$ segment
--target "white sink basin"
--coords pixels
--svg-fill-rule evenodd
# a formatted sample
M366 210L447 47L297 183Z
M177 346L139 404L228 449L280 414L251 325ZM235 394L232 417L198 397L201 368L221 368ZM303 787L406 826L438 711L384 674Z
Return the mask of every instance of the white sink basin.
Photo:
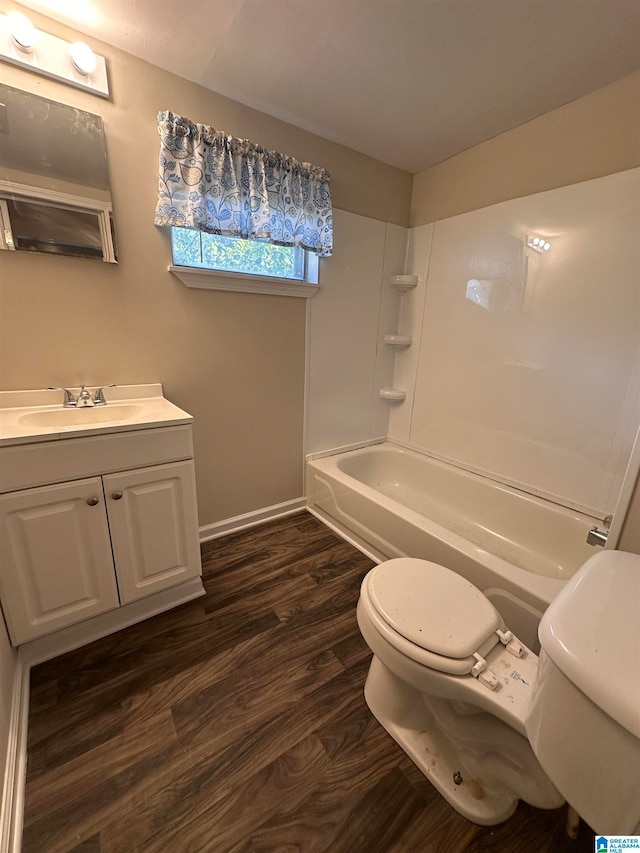
M63 407L61 398L53 405L51 390L39 389L19 391L0 391L0 447L30 443L100 435L111 433L183 424L192 422L191 416L165 398L161 383L110 387L107 404L102 406ZM69 390L77 397L81 389L73 387Z
M32 412L19 416L18 421L19 425L46 429L58 427L75 427L85 425L89 426L105 423L116 423L133 420L140 417L145 407L135 404L108 404L104 406L92 407L65 408Z

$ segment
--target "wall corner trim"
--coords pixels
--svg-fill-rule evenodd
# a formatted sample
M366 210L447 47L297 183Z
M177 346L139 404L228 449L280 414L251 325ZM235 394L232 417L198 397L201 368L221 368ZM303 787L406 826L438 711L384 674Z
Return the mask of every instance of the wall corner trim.
M29 708L29 682L30 666L19 650L14 678L7 755L3 781L2 800L0 806L0 853L20 853L21 847L27 756L27 739Z

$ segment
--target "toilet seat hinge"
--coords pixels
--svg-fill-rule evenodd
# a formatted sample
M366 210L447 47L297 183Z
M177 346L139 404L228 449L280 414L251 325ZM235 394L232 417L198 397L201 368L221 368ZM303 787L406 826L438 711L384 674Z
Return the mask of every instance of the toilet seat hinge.
M471 670L471 674L475 677L489 689L494 690L498 683L498 679L494 672L487 668L487 662L482 656L477 653L472 653L476 661Z
M505 633L498 629L496 633L500 641L510 653L519 658L523 657L524 649L524 645L514 636L512 632L508 630Z

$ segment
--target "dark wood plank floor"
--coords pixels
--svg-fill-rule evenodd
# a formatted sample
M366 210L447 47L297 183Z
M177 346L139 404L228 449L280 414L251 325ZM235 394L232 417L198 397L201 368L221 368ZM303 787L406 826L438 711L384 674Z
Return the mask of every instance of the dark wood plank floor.
M564 835L564 810L543 812L522 804L510 821L493 828L478 827L462 818L442 799L368 712L362 693L370 656L357 628L355 610L361 579L373 564L311 516L302 513L203 545L206 597L42 665L32 670L24 840L23 853L91 853L302 852L362 853L592 853L594 836L583 826L577 843Z

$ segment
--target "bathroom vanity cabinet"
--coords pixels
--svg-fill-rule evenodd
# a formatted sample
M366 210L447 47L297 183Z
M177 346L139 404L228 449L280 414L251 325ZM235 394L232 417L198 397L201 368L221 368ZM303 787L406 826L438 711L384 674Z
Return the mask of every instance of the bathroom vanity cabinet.
M113 611L118 622L118 611L131 611L127 624L165 608L156 604L160 597L171 606L171 590L192 582L190 598L202 593L191 423L176 423L177 415L152 427L125 430L123 422L111 433L107 422L95 430L58 433L55 439L0 446L0 593L2 607L13 645L19 645L87 621Z

